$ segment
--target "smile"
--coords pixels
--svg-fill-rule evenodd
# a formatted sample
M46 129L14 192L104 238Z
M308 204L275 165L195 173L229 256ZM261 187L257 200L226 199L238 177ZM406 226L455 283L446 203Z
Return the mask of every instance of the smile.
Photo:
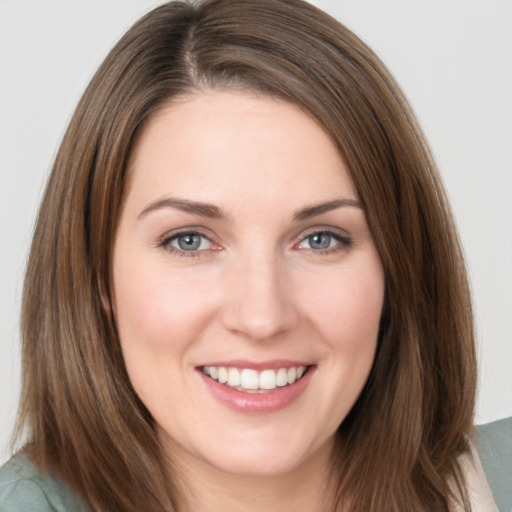
M308 368L307 366L273 369L267 369L260 371L249 368L243 368L208 366L204 366L201 371L207 376L225 386L240 391L248 393L263 393L288 386L301 379L306 372Z

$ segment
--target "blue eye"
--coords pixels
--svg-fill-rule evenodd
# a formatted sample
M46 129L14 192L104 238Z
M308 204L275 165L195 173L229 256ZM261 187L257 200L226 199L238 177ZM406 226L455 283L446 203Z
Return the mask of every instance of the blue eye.
M333 238L329 233L316 233L312 235L308 236L306 240L308 241L310 248L317 250L324 250L330 248Z
M175 235L167 240L164 244L171 249L188 252L208 250L212 246L212 242L205 237L205 236L198 233L191 232L189 233L183 233Z
M334 251L348 248L353 242L347 237L340 234L327 231L318 231L308 235L299 243L298 248L303 249L308 249L314 251Z

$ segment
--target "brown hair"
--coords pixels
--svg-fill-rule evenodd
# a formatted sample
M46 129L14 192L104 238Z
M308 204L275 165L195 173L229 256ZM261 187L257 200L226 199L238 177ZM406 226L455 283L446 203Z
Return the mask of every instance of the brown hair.
M376 55L345 27L321 11L300 0L208 0L195 6L185 2L172 2L156 8L134 25L110 52L85 91L62 142L41 205L26 274L22 315L23 357L23 392L17 431L27 427L29 453L39 468L52 470L73 487L94 510L175 511L179 500L154 430L152 418L131 387L125 368L115 324L101 298L110 297L111 251L121 205L130 150L141 127L156 110L177 95L208 88L242 88L277 97L293 103L318 120L337 145L358 190L386 275L386 292L377 357L364 391L340 428L338 448L333 455L335 507L349 496L350 511L444 511L452 498L449 482L455 480L458 494L467 502L458 456L465 451L473 417L475 386L475 360L471 306L463 259L445 194L426 142L401 91Z

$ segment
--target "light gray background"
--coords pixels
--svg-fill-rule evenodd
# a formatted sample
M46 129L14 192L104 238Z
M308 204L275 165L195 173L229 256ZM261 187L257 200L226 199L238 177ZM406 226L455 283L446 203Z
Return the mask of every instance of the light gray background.
M433 148L452 202L467 256L474 293L479 341L480 378L476 423L482 423L512 415L512 34L512 0L440 0L425 2L406 0L321 0L316 3L346 24L374 48L398 79L410 100ZM42 188L67 122L89 78L106 53L128 26L158 2L147 0L0 0L0 449L0 463L8 457L7 444L14 420L19 392L19 360L18 317L24 264Z

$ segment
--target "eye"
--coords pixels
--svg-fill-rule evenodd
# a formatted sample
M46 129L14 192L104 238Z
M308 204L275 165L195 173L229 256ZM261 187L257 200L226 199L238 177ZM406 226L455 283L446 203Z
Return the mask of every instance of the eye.
M200 252L210 250L216 246L208 237L198 232L191 231L189 232L181 232L164 238L159 245L169 251L180 255L189 256L196 255Z
M306 235L299 243L296 247L299 249L304 249L322 253L331 252L348 248L353 243L347 236L327 230L323 230L321 231L316 231Z
M323 250L331 248L334 242L337 242L331 234L324 232L320 233L316 233L312 235L309 235L301 245L303 246L307 243L311 249L319 250Z
M169 241L170 245L178 249L186 251L191 251L202 250L206 249L210 247L211 243L207 238L202 235L195 233L189 233L177 235Z

